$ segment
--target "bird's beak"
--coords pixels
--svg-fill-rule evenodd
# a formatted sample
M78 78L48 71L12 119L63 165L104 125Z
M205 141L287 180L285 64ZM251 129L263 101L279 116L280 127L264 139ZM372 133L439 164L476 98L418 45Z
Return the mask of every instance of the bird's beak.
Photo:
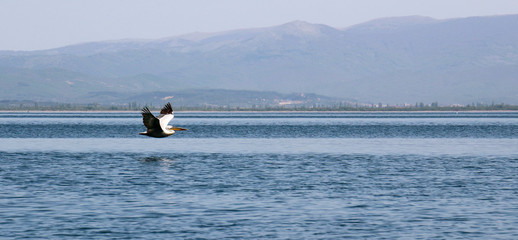
M188 130L188 129L176 127L171 128L172 130L177 131L181 131Z

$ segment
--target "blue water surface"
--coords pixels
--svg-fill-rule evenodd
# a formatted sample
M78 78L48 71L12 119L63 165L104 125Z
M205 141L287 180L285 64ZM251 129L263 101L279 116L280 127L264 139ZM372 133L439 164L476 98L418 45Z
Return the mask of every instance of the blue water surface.
M139 113L23 113L0 113L0 239L247 239L518 239L518 113L509 112L483 113L211 113L179 112L171 124L189 129L162 140L138 135L144 129Z

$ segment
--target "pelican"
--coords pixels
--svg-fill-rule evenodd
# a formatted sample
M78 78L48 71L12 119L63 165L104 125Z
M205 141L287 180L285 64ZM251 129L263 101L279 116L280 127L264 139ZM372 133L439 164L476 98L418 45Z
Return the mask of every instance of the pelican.
M161 109L159 117L155 117L150 111L148 107L144 107L142 110L143 122L148 131L144 132L140 132L139 134L157 138L161 138L169 136L175 133L175 131L179 131L188 130L184 128L174 127L168 124L174 117L173 109L169 102Z

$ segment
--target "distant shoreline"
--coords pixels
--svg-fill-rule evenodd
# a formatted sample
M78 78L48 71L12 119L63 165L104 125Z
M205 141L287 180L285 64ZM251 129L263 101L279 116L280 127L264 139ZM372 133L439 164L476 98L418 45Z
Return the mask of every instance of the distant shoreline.
M338 110L268 110L231 110L227 111L217 110L212 111L210 110L175 110L176 113L486 113L495 113L499 112L504 113L518 113L518 110L461 110L457 111L453 110L383 110L379 111L373 110L358 110L354 111L346 110L342 111ZM0 113L135 113L140 114L140 110L0 110Z

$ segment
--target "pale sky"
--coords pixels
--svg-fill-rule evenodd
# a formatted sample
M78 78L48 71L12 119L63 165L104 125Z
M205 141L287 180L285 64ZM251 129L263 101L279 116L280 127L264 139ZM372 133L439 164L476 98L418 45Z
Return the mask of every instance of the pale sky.
M518 14L518 0L512 0L186 0L182 1L170 0L0 0L0 50L33 50L46 49L87 42L126 39L155 39L180 35L195 32L215 32L255 27L269 27L297 20L328 25L339 29L378 18L387 17L416 15L427 16L439 19L457 18L461 17Z

